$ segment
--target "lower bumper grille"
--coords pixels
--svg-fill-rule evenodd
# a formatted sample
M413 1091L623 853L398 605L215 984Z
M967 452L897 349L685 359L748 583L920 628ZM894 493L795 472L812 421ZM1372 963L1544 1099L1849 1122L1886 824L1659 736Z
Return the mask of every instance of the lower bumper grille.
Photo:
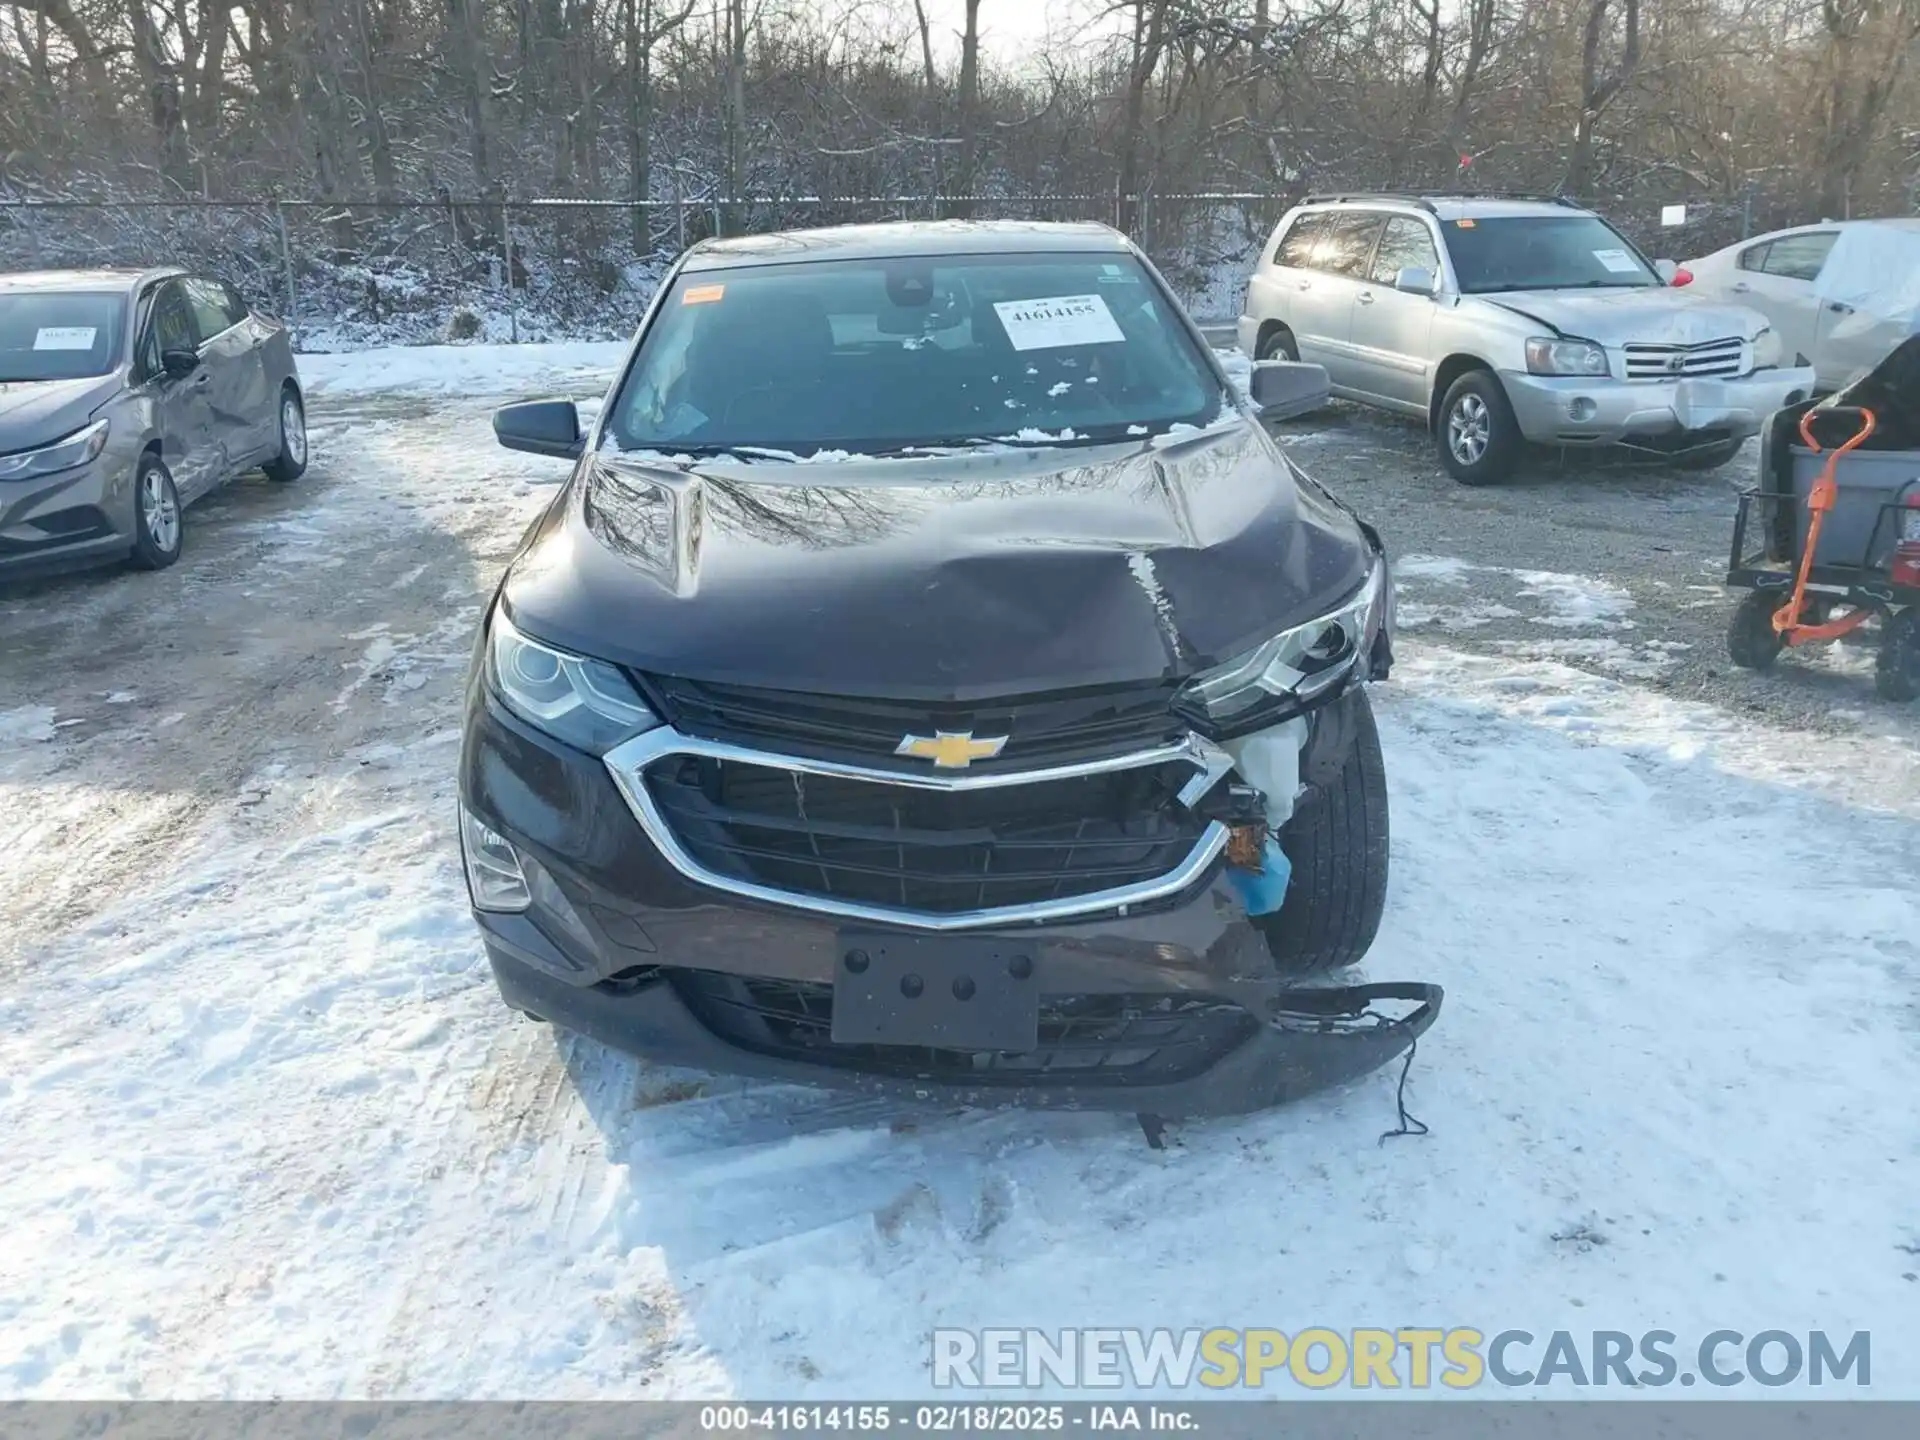
M931 790L697 755L669 755L647 767L640 780L674 837L702 868L720 877L778 890L789 895L937 915L953 915L1069 899L1158 880L1179 867L1198 846L1208 826L1175 800L1195 771L1184 761L979 790Z
M1251 1036L1259 1024L1249 1012L1231 1003L1205 998L1151 994L1048 997L1042 1001L1038 1047L1031 1052L969 1051L910 1046L834 1043L831 1038L833 996L829 985L679 969L671 977L679 995L704 1026L724 1040L754 1053L847 1069L948 1083L1014 1087L1040 1084L1135 1085L1176 1083L1200 1073Z

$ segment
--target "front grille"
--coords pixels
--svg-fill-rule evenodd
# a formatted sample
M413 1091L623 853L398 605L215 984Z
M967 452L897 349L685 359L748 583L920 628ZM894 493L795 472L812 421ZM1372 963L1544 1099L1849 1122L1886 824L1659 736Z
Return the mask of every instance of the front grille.
M1039 1084L1114 1085L1166 1084L1190 1078L1245 1041L1258 1026L1254 1016L1237 1005L1209 998L1151 994L1043 996L1037 1049L1025 1052L956 1050L915 1046L834 1043L831 1039L833 996L828 984L747 977L692 970L670 972L677 992L703 1025L727 1042L760 1054L901 1077L957 1084L1014 1086Z
M675 754L653 762L641 775L649 797L681 847L709 873L809 898L943 915L1062 900L1159 879L1188 859L1207 827L1174 798L1196 772L1184 761L1042 782L965 790L936 790L830 776L701 755Z
M664 676L649 676L651 686L675 728L684 734L790 755L920 773L930 768L925 760L896 756L897 747L907 735L931 736L942 731L1008 738L998 757L973 763L972 772L1021 771L1150 749L1178 740L1186 729L1171 710L1175 686L1159 681L1100 687L958 704L832 696L754 688Z
M1691 345L1656 343L1629 343L1623 346L1628 380L1665 380L1681 378L1733 377L1745 374L1746 368L1746 344L1738 335Z

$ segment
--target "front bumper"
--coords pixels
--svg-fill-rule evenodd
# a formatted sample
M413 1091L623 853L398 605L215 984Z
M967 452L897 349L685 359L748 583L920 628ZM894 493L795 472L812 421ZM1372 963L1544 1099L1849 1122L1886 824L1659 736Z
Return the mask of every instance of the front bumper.
M1358 987L1303 990L1278 977L1267 945L1218 862L1178 894L1123 912L973 933L1040 956L1044 1013L1041 1050L1027 1054L827 1043L823 1018L843 956L842 919L740 895L689 879L650 842L605 765L552 741L506 713L474 685L459 779L467 811L513 844L526 869L535 904L524 913L473 912L507 1003L615 1046L670 1063L973 1106L1016 1105L1151 1112L1168 1116L1245 1113L1368 1073L1406 1049L1438 1014L1439 993L1420 986L1387 993ZM1412 1006L1403 1016L1384 1013L1386 1000Z
M1773 411L1813 392L1815 373L1811 367L1766 369L1733 379L1689 378L1666 381L1631 381L1602 377L1551 377L1502 370L1501 378L1523 435L1531 442L1563 446L1645 445L1669 453L1683 453L1692 445L1706 446L1755 435Z
M0 571L40 567L128 549L132 543L131 468L126 458L112 448L91 462L67 471L26 480L0 481Z

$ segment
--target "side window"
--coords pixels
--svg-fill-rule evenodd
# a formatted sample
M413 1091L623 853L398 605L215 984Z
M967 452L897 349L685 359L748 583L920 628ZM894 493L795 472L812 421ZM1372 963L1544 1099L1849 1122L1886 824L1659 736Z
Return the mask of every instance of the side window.
M1311 268L1314 246L1324 232L1327 216L1323 213L1311 213L1298 216L1275 250L1273 263L1279 266L1294 268Z
M156 368L162 352L175 349L197 350L200 339L181 281L169 281L161 287L154 301L151 330Z
M1758 272L1764 270L1767 254L1773 243L1769 241L1751 246L1741 251L1736 259L1737 269Z
M1391 286L1402 268L1421 268L1437 276L1440 268L1436 249L1430 232L1424 223L1412 217L1396 216L1386 222L1369 275L1370 280L1376 283Z
M1358 278L1366 271L1375 238L1381 229L1383 217L1379 213L1339 212L1331 215L1324 235L1315 251L1315 268L1333 273Z
M135 367L139 375L149 377L158 374L161 367L160 347L157 326L154 321L159 289L155 287L142 294L136 306L135 319Z
M225 289L215 282L197 278L190 278L181 282L199 334L203 341L224 332L236 322L228 316Z
M228 324L239 324L248 319L252 309L233 286L222 284L220 288L224 299Z
M1769 275L1811 282L1817 278L1838 237L1836 232L1814 232L1781 237L1772 241L1760 268Z

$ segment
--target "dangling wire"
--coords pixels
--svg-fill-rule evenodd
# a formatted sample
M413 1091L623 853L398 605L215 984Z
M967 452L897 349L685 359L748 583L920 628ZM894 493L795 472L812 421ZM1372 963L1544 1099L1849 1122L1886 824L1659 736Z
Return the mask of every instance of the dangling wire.
M1388 1139L1409 1135L1427 1135L1431 1133L1428 1125L1408 1113L1405 1097L1408 1075L1417 1050L1417 1036L1406 1053L1396 1092L1396 1104L1398 1119L1398 1128L1381 1133L1378 1144L1383 1146Z

